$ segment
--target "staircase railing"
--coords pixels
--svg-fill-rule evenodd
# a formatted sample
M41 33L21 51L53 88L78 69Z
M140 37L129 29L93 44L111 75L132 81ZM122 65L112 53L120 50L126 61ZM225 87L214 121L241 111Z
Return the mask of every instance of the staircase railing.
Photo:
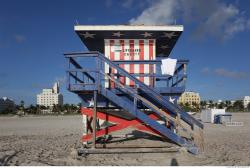
M119 66L116 62L111 61L99 52L89 52L85 53L70 53L65 55L69 60L68 79L70 81L70 77L74 79L76 83L78 83L80 88L87 90L98 90L100 93L103 89L104 83L107 79L115 83L115 88L120 90L130 96L130 97L134 103L134 108L137 108L137 103L140 102L149 109L156 113L162 120L167 121L174 125L176 128L179 127L185 130L190 132L191 137L197 139L201 138L200 134L196 134L193 130L194 125L195 125L202 129L203 125L198 121L191 116L184 112L177 106L171 103L166 99L159 93L152 88L149 87L132 75ZM80 57L94 57L95 61L94 68L84 68L74 60ZM122 76L128 78L134 82L134 87L132 88L121 82L119 76ZM117 71L114 76L114 73L104 73L104 65L109 65L113 72ZM192 127L189 129L180 122L180 118ZM143 97L138 94L138 92L144 92L147 97ZM82 73L83 78L79 77L78 73ZM68 89L74 89L70 87L70 82L69 82ZM170 114L166 113L166 109ZM74 68L71 67L73 64ZM108 87L104 89L109 89ZM179 69L180 67L176 68Z
M162 61L160 60L118 60L120 61L115 60L111 62L113 62L116 63L121 66L122 65L134 65L132 66L139 65L149 65L149 68L150 72L148 73L131 73L130 71L130 74L136 77L148 77L150 81L151 80L152 80L156 82L153 86L154 88L159 87L181 87L185 88L185 82L187 77L186 70L187 63L190 61L186 60L178 60L177 62L177 66L176 68L173 76L167 75L162 75L160 67L160 65ZM114 75L120 77L118 76L120 75L115 73Z
M74 60L74 58L83 57L95 57L96 59L96 65L99 65L92 70L80 70L85 73L87 72L92 73L103 71L103 69L102 65L106 64L117 71L120 75L125 77L128 78L134 82L138 89L138 91L145 93L150 99L150 101L153 101L155 105L156 103L159 109L160 108L165 109L174 117L176 117L179 113L182 120L183 120L193 128L194 126L195 125L199 127L199 128L203 128L203 124L202 124L191 116L185 112L182 111L179 107L175 105L170 102L154 89L149 87L148 86L126 71L117 64L111 61L102 54L98 52L88 52L84 53L73 53L65 54L66 58L69 58L70 60ZM91 75L88 79L92 79L94 75L98 75L93 79L98 79L98 80L95 86L99 88L101 84L101 79L99 73ZM88 83L84 83L86 84L81 84L84 86L91 85ZM112 79L116 77L112 74L111 73ZM75 71L69 69L68 71L70 72Z

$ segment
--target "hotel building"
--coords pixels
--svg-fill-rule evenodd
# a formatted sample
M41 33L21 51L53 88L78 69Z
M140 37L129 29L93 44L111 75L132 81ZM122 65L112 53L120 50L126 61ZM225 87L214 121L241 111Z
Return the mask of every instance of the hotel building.
M49 107L53 107L53 105L63 105L63 95L59 93L59 84L58 82L54 84L53 88L49 89L44 89L43 88L42 93L41 93L37 95L37 105L39 105Z

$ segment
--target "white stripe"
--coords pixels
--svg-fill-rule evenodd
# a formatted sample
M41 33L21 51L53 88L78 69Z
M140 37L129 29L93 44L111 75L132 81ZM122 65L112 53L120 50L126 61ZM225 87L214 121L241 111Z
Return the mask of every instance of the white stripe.
M139 48L139 40L137 39L135 40L134 41L134 48L136 52L133 53L135 53L134 58L134 60L139 60L140 59L139 50L140 46ZM134 64L134 73L139 73L139 64ZM138 79L140 78L138 77L137 77Z
M149 40L144 40L144 60L149 60ZM148 74L149 72L149 64L144 64L144 74ZM147 85L149 85L149 77L144 77L144 83Z
M155 49L154 51L155 47L155 40L154 39L150 39L150 41L153 41L152 46L152 51L153 49L152 53L152 57L151 55L150 60L155 60L155 51L154 53ZM152 70L154 74L155 72L155 66L153 65L149 66L151 67L150 69L150 73ZM154 84L153 79L154 78L149 78L150 80L150 84Z
M127 39L125 40L124 41L124 48L126 52L126 49L130 49L129 40ZM129 64L125 64L124 67L125 70L129 72L130 70L130 65ZM126 78L126 85L129 85L130 81L130 79L128 78ZM127 57L125 53L124 60L130 60L130 58L128 55Z
M110 40L106 39L104 40L105 44L105 56L109 58L111 57L109 57L110 53ZM109 81L107 77L105 77L105 88L108 88L109 86ZM105 73L108 73L109 71L109 67L107 63L106 62L104 68L105 66Z
M154 41L153 44L153 60L156 60L156 52L155 43L155 39L152 41ZM156 73L156 65L154 65L154 73Z
M114 60L120 60L120 52L114 52ZM117 46L121 46L119 38L118 40L114 40L114 45ZM114 73L117 73L117 71L115 68Z

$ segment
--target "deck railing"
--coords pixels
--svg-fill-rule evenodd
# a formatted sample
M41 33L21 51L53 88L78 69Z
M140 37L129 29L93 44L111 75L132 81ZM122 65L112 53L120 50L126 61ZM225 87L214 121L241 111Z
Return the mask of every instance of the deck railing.
M75 90L83 90L87 91L94 90L98 90L100 93L101 87L105 86L105 82L107 81L104 70L104 64L109 66L115 70L110 71L115 73L106 74L112 78L110 79L115 79L119 81L114 74L117 73L121 77L129 78L130 80L134 82L134 88L140 92L146 94L147 98L152 102L163 108L167 109L174 117L179 113L181 118L191 125L196 125L199 127L203 127L203 125L192 117L190 116L177 106L173 104L168 100L161 95L156 89L148 87L148 86L139 80L134 76L126 71L122 68L116 63L110 60L102 54L98 52L87 52L85 53L69 53L64 55L69 59L69 69L67 70L68 74L68 80L74 79L76 83L71 85L71 83L69 80L69 88L71 91L75 89L75 87L80 87ZM83 75L83 79L79 78L77 73L80 73L80 75ZM83 61L81 58L87 59L92 58L92 60ZM186 70L185 65L184 64L182 69ZM112 83L112 80L108 79L110 82L108 83ZM119 86L114 86L114 88L119 88ZM168 77L169 81L172 77ZM177 85L173 82L174 86ZM80 66L84 64L84 67ZM112 87L109 88L112 89Z
M68 63L68 68L67 72L69 82L67 83L69 84L68 88L75 87L79 87L86 90L89 89L95 89L95 80L98 79L98 72L102 71L104 73L105 63L99 60L97 56L101 53L95 52L87 52L83 53L68 53L64 55L69 59ZM148 77L153 84L150 85L150 87L159 88L164 88L181 87L184 91L187 75L186 70L187 68L188 60L178 60L177 63L176 69L173 76L167 75L162 75L160 67L161 63L161 60L135 60L131 61L127 60L122 60L118 61L111 61L120 66L128 64L139 65L144 64L152 65L150 69L155 69L155 71L151 70L150 73L129 73L137 78L144 77ZM110 67L108 73L108 74L112 76L116 79L121 80L126 77L120 73L118 73L114 69ZM99 74L100 82L105 82L105 80L107 84L107 79L102 78ZM110 79L108 87L114 87L113 83ZM81 65L78 63L81 62ZM84 65L84 67L81 66Z

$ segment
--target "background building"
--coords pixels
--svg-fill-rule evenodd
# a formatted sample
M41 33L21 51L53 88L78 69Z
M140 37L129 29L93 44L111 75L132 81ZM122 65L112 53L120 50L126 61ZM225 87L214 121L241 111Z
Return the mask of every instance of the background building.
M197 105L199 106L200 104L200 98L199 93L193 92L184 92L180 97L178 101L179 104L183 103L181 104L185 105L187 103L192 106L196 104Z
M0 113L4 111L5 110L11 110L11 111L15 109L15 105L14 101L6 97L2 97L4 98L0 98Z
M53 105L63 105L63 95L59 93L59 83L57 83L59 82L55 83L52 89L43 89L42 93L38 94L37 97L37 105L39 105L49 107L53 107Z
M250 96L244 96L243 100L244 108L248 108L247 107L250 102Z

